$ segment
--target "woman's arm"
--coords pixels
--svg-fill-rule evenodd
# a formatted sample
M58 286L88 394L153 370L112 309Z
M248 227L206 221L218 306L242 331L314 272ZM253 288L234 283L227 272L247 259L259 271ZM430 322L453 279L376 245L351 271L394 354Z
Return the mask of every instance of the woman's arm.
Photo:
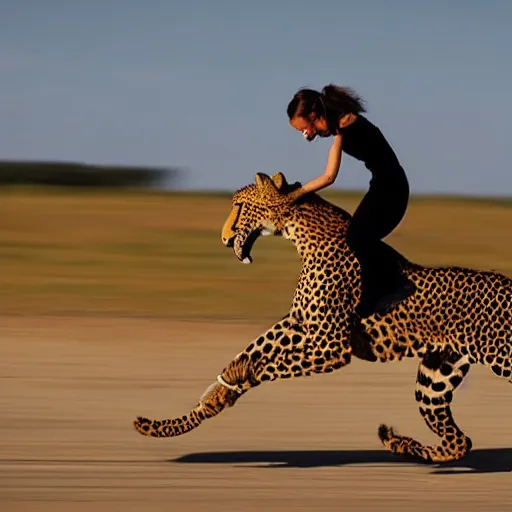
M325 170L323 174L307 182L299 189L293 192L293 195L297 198L305 194L318 191L331 185L337 177L340 168L342 156L342 134L336 134L328 154L328 158Z

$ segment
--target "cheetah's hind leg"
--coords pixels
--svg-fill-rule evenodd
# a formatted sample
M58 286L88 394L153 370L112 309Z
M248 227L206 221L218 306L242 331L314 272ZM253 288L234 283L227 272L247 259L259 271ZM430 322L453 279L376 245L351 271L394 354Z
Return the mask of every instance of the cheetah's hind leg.
M416 399L420 406L420 411L428 427L441 438L441 444L437 446L426 446L411 438L398 435L392 428L382 424L379 428L378 434L384 446L394 453L422 459L429 462L449 462L462 459L468 454L472 446L471 440L459 429L452 415L450 404L453 398L453 392L460 384L471 368L467 357L450 351L436 351L426 355L421 362L418 370L416 388Z

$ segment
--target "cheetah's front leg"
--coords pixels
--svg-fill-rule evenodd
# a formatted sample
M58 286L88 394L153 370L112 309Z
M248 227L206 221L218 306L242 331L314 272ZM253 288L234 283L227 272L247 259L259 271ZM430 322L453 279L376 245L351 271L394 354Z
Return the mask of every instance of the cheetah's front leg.
M318 332L314 330L307 330L300 324L295 323L287 318L280 322L252 343L229 364L218 377L219 382L229 388L242 393L264 382L293 377L307 376L316 373L329 373L350 363L351 357L351 352L348 346L348 325L335 332Z
M234 358L205 392L195 407L187 415L173 419L155 420L139 417L133 424L141 434L156 437L172 437L184 434L199 426L202 421L217 415L227 407L234 405L238 398L250 389L257 386L263 382L277 379L304 376L314 373L328 373L347 365L351 358L350 350L342 341L347 340L348 324L344 330L321 335L305 332L300 324L295 324L289 316L276 324L263 335L254 340L246 349Z

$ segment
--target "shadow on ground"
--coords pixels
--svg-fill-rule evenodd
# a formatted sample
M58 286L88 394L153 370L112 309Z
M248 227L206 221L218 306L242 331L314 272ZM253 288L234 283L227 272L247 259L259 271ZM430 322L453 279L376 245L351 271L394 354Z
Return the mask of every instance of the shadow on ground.
M429 464L419 461L396 456L383 450L354 450L294 451L242 451L193 453L168 461L173 463L200 464L241 464L283 468L309 468L350 465L405 464L428 466L433 468L433 473L440 474L483 473L491 473L512 472L512 448L497 448L493 449L478 449L473 451L463 460L451 463L441 464Z

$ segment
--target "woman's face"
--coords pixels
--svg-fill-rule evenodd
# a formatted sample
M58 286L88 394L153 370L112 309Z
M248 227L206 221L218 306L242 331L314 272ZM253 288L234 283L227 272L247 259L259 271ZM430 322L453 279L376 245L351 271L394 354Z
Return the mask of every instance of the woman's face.
M300 116L295 116L290 122L291 126L303 134L304 138L310 141L314 140L317 136L322 137L328 137L330 134L326 119L322 117L318 117L313 113L309 118L307 118Z

